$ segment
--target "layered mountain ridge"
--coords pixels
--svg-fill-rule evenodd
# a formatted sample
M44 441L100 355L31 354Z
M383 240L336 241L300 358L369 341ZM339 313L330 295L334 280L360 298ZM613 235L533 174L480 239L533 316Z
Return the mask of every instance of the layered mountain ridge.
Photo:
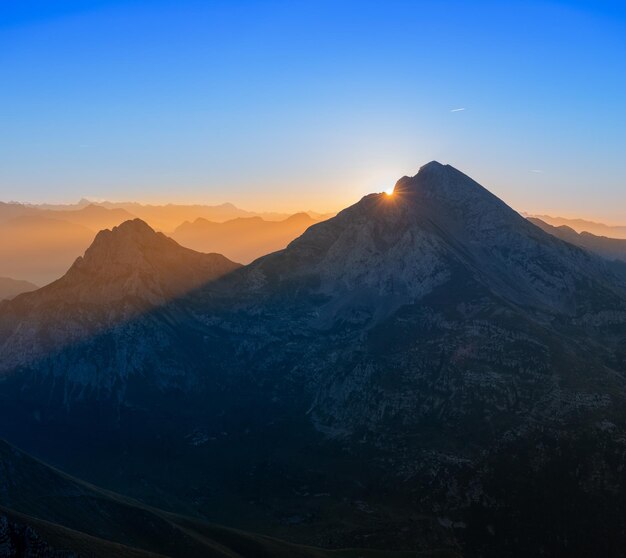
M19 294L36 290L38 287L32 283L22 280L17 280L10 278L0 277L0 300L13 298Z
M283 248L292 240L301 234L310 226L317 221L305 213L298 213L278 222L265 220L258 216L254 217L241 217L220 223L209 221L203 218L199 218L192 222L186 222L179 226L172 234L172 238L184 246L203 252L219 252L237 261L248 263L259 257Z
M609 260L615 260L626 261L626 239L612 238L604 236L600 236L587 232L579 232L565 225L555 227L539 219L530 217L529 221L550 234L567 242L580 247L597 254Z

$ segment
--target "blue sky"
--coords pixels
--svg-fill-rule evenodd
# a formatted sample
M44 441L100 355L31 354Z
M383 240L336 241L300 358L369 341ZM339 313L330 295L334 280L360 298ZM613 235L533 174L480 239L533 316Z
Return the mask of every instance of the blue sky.
M414 174L422 163L435 159L452 164L473 176L519 210L583 216L626 223L626 10L617 3L580 2L324 1L32 1L4 0L0 5L0 200L67 202L86 197L119 200L233 202L250 209L338 209L370 191L382 191L404 174Z

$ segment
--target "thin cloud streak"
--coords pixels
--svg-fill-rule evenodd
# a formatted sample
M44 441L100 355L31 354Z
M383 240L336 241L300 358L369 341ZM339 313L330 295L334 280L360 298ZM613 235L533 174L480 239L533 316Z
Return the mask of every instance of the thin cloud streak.
M457 109L453 109L449 112L455 113L456 112L461 112L466 110L466 108L455 108Z

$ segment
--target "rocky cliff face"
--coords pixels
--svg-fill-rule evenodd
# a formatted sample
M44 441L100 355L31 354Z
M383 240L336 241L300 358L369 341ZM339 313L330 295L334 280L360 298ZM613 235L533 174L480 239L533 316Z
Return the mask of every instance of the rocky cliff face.
M264 503L245 512L268 516L262 487L270 487L277 516L288 504L311 511L292 529L308 543L419 546L420 541L461 546L469 556L566 555L596 551L615 556L625 541L626 508L620 498L626 461L626 293L623 278L608 262L540 230L464 174L448 166L430 162L414 177L400 179L392 196L372 194L328 221L314 225L286 248L170 301L170 296L186 291L163 281L151 285L150 270L168 268L145 255L162 251L141 245L140 253L125 254L126 243L108 242L105 234L69 272L55 304L74 298L85 303L77 316L108 325L105 314L92 311L98 300L123 300L139 281L150 311L60 347L58 339L44 338L38 325L50 301L34 292L0 308L0 335L5 376L0 392L9 409L12 394L19 394L20 405L45 422L57 419L56 406L63 405L70 424L75 402L108 402L113 392L118 426L133 423L134 447L148 447L148 426L166 410L169 445L191 453L184 466L190 482L209 499L229 485L229 497ZM207 486L206 467L229 482ZM348 515L330 513L348 502L355 502ZM371 524L388 526L383 532L366 530ZM97 288L99 278L115 269L106 282ZM41 355L37 361L26 359L27 352ZM66 321L58 313L55 324L83 322ZM100 266L102 260L124 264Z

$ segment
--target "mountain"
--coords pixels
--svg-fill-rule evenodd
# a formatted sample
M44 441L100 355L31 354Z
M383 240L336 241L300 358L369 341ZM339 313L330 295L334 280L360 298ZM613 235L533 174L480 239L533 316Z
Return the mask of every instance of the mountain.
M112 228L136 217L135 212L157 229L173 230L186 221L173 236L187 247L201 251L222 253L235 260L247 262L265 254L285 247L288 242L303 232L314 220L304 213L291 216L275 213L258 214L242 210L231 204L215 206L189 205L157 205L97 203L81 200L78 204L62 205L30 205L0 202L0 262L0 274L18 276L38 284L47 284L61 277L75 258L84 252L98 231ZM218 222L236 219L222 228L217 227ZM220 235L231 235L230 240ZM206 217L217 220L209 222ZM209 223L216 225L214 230Z
M85 203L81 203L75 206L57 205L48 205L36 206L17 203L8 203L0 202L0 222L21 217L39 217L60 220L86 227L95 232L105 228L110 228L135 217L130 212L120 208L107 208L91 203Z
M157 233L140 219L134 219L112 229L101 231L82 257L78 258L62 278L27 296L18 297L0 309L6 325L4 346L5 350L0 372L52 350L91 336L109 327L119 326L133 317L147 313L151 308L164 305L203 285L235 270L239 265L218 254L204 254L182 247L161 233ZM22 325L18 330L9 322L16 319ZM46 344L39 343L42 338L47 340Z
M626 241L618 238L609 238L605 236L599 236L586 232L579 233L575 230L564 225L555 227L536 218L528 218L531 222L545 231L565 241L598 254L608 259L626 261Z
M161 233L156 232L140 219L134 219L112 229L100 231L82 258L77 259L62 279L47 287L40 293L39 298L49 305L51 297L65 300L71 295L74 301L109 306L125 299L139 299L150 305L162 304L236 269L239 265L218 254L203 254L183 247Z
M555 217L547 215L525 215L526 217L538 219L552 226L557 227L565 226L570 228L579 233L586 232L599 236L620 239L626 239L626 226L621 226L609 225L582 219L574 219L559 217Z
M86 227L59 219L55 219L36 214L9 219L0 223L0 272L3 276L20 277L37 284L44 285L59 278L68 268L78 255L82 254L93 240L95 233Z
M157 230L166 231L171 231L185 221L193 221L200 218L215 222L222 222L239 218L261 217L267 220L282 220L288 218L289 214L279 213L259 213L243 210L230 203L226 203L218 205L205 205L195 204L191 205L177 204L154 205L131 202L101 202L97 205L110 209L123 209L147 222Z
M337 214L335 213L321 213L310 210L306 212L313 220L318 221L323 221L335 216Z
M575 297L588 295L589 289L576 289L582 277L591 282L596 292L616 291L615 284L604 279L606 265L540 231L479 185L452 167L432 163L423 167L417 177L401 179L396 185L393 196L374 194L330 220L311 228L281 253L261 260L246 271L257 283L260 273L269 280L275 274L274 269L280 267L281 283L288 277L316 276L323 286L322 290L371 291L377 298L398 297L405 302L415 301L451 279L452 266L462 267L466 273L496 294L512 302L555 311L574 311ZM617 290L623 293L621 283Z
M259 217L238 218L220 223L212 222L202 218L198 218L192 223L187 221L178 227L172 234L172 238L184 246L203 252L216 252L221 253L236 261L248 263L261 256L283 249L295 238L299 236L310 226L317 222L305 213L297 213L281 221L267 221Z
M99 230L113 227L134 217L123 209L108 209L91 204L75 210L46 210L18 204L0 204L0 273L12 276L19 276L39 284L47 284L61 277L77 256L83 253Z
M26 281L0 277L0 300L9 299L14 297L22 293L36 290L38 287L35 285Z
M19 203L13 202L10 203L0 202L0 223L7 220L25 216L34 215L38 213L36 209Z
M4 442L0 442L0 555L6 557L31 556L39 558L68 558L72 556L108 557L112 556L145 558L159 556L184 557L245 558L267 557L322 558L332 554L321 549L300 547L269 538L222 527L169 513L148 506L81 481L52 468ZM333 552L332 556L349 556L349 553ZM400 558L407 554L392 554ZM452 553L439 555L453 557Z
M40 210L40 214L49 218L58 219L83 226L95 232L103 229L110 228L119 225L126 221L131 220L136 217L124 209L118 208L113 208L109 209L95 204L89 204L79 209L63 210L59 209L51 210Z
M0 305L0 434L77 475L168 509L318 547L424 551L436 548L459 549L464 556L620 556L626 543L626 503L623 498L626 461L626 282L622 267L544 232L454 167L433 162L397 182L393 195L372 194L328 220L311 226L285 248L173 297L119 297L128 285L142 285L129 293L160 292L143 284L149 269L135 251L122 267L108 263L83 274L81 263L58 288L27 293ZM98 261L117 262L129 243L120 242L98 252Z

